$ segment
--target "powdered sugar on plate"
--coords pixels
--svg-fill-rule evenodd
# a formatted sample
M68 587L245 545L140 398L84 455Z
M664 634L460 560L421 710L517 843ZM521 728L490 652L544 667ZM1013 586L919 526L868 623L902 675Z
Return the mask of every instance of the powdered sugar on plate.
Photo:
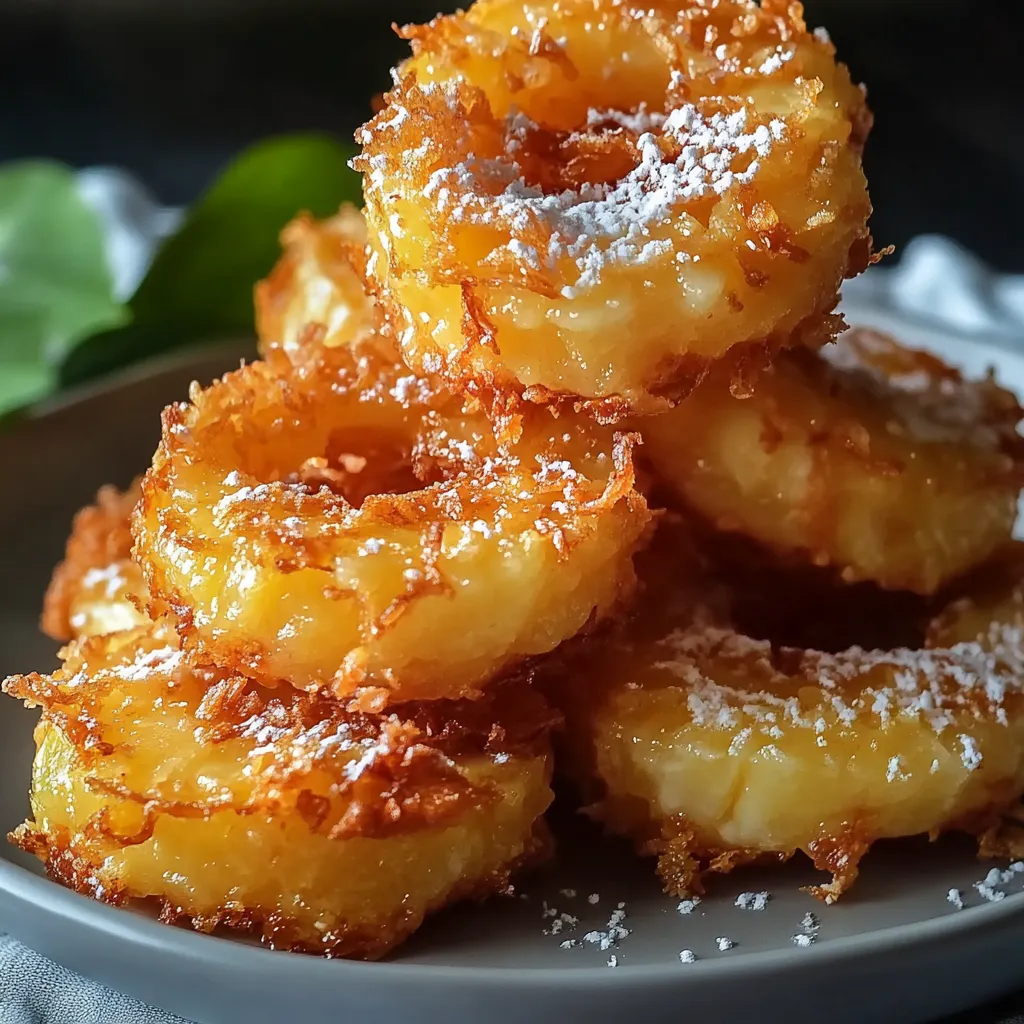
M742 909L756 911L763 911L771 898L771 894L765 890L761 892L745 892L738 895L733 905Z
M820 927L819 918L812 912L807 912L803 917L801 921L801 930L791 936L791 940L795 946L806 948L813 944L817 939Z
M610 915L605 929L590 931L583 936L583 941L588 944L595 945L602 950L606 950L615 946L630 935L630 929L622 925L626 917L624 904L620 904Z

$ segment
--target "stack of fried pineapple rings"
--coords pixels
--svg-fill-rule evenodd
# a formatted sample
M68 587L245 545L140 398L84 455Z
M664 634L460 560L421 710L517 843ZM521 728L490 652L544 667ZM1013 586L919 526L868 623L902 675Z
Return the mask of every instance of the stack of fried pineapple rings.
M413 47L379 113L357 133L366 204L319 223L301 215L284 231L282 260L255 292L262 357L167 408L153 465L127 494L107 489L79 517L45 602L44 629L67 643L59 672L8 678L5 692L41 708L30 818L12 837L65 885L117 905L149 900L168 922L254 931L269 945L333 956L380 957L451 900L507 890L514 872L553 854L544 820L556 772L584 811L649 856L669 893L691 896L736 864L806 855L823 874L814 893L831 903L856 880L859 860L877 839L961 829L996 856L1013 845L1004 822L1024 789L1024 553L1011 539L1024 464L1017 401L991 379L968 381L938 360L873 332L844 330L835 310L841 282L873 262L861 153L872 118L824 31L810 32L790 0L558 0L480 0L468 10L401 31Z

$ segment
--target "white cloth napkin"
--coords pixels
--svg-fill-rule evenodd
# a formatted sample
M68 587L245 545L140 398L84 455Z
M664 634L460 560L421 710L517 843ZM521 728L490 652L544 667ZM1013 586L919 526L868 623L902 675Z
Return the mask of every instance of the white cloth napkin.
M124 301L131 297L144 276L161 241L175 231L183 216L183 210L161 206L137 180L118 168L97 167L83 170L77 174L77 188L82 199L98 216L104 229L107 259L114 285L116 299Z
M871 306L956 333L999 343L1024 345L1024 274L998 274L958 243L943 236L925 235L912 240L901 253L899 261L888 265L886 260L844 286L844 299L857 306Z

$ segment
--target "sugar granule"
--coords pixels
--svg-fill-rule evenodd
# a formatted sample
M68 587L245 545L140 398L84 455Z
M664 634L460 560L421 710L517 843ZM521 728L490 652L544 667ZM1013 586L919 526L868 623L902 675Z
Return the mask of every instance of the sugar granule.
M587 902L591 905L596 905L600 899L600 895L597 893L591 893L587 898Z
M802 919L801 925L804 930L814 931L819 928L819 920L813 912L807 912Z
M716 941L718 949L723 952L730 950L735 947L736 943L728 937L722 936L716 938Z
M800 947L809 947L816 939L815 934L807 932L793 934L792 939L794 944Z
M962 892L956 888L950 888L946 897L947 901L951 904L958 910L964 909L964 904Z
M680 962L689 964L697 961L697 955L690 949L682 949L679 954L679 958Z
M992 868L987 874L983 882L986 886L993 887L1009 884L1016 876L1024 871L1024 862L1019 861L1010 864L1006 870L1001 870L996 867Z
M981 753L978 749L973 737L967 734L960 734L959 738L962 747L961 762L968 771L973 771L981 764L983 757Z
M625 918L624 904L620 904L618 909L614 910L609 917L605 930L592 930L583 936L583 942L598 946L602 951L610 949L630 934L630 930L622 924Z
M694 897L690 899L682 900L677 907L677 911L682 915L690 915L701 902L700 897Z
M559 890L561 895L567 898L571 899L576 897L576 889L567 888Z
M618 966L618 960L616 956L612 955L607 962L607 966L613 968Z
M985 900L995 903L1005 899L1006 893L1002 890L996 889L982 882L975 882L974 887Z
M763 911L771 898L771 894L767 891L757 892L746 892L739 894L733 904L742 909L756 911Z
M563 912L553 919L549 928L544 930L544 934L557 935L566 930L573 930L579 925L579 919L573 915Z

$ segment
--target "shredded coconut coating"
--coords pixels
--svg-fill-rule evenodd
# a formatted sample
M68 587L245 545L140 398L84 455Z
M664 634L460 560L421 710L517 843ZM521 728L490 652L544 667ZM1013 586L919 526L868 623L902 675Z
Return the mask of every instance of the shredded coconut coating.
M612 830L632 836L646 850L660 855L660 873L671 891L681 896L700 891L702 874L758 859L784 859L801 850L834 879L813 891L830 902L854 881L860 857L876 839L960 828L987 839L1024 789L1024 548L1016 548L934 619L922 647L871 650L854 647L837 652L779 647L743 634L731 623L729 583L709 577L698 563L679 559L669 541L657 539L640 572L645 591L632 621L601 639L580 642L551 672L550 688L567 719L566 768L594 795L596 812Z
M380 326L380 313L366 289L364 276L367 229L362 213L350 205L343 205L336 216L317 222L304 213L288 224L281 234L283 253L269 276L257 284L255 291L255 314L261 354L280 347L292 358L301 359L307 350L317 345L332 347L357 344L371 339Z
M266 691L243 677L190 666L168 626L151 626L70 645L61 672L10 678L5 692L43 709L33 775L32 816L11 838L44 861L52 877L78 891L114 905L156 901L163 919L208 931L219 925L253 931L272 947L338 956L377 957L412 932L428 912L461 896L501 890L512 867L542 850L540 817L550 800L547 732L554 719L537 694L519 683L475 702L400 706L384 717L345 712L339 704L285 687Z
M655 477L717 530L746 535L785 558L833 568L846 581L872 580L885 587L929 594L987 560L1011 538L1024 471L1024 441L1016 430L1023 413L1015 397L990 378L970 381L929 353L911 350L873 331L858 328L819 352L784 352L756 382L751 396L732 398L727 374L713 373L688 399L666 415L636 421L645 441L641 453Z
M63 560L56 568L45 596L41 623L43 631L53 639L65 641L85 635L95 635L136 627L146 622L146 614L141 610L145 601L145 587L140 569L131 559L132 538L130 530L130 515L141 494L137 483L123 493L111 486L103 487L97 495L95 503L82 509L75 517Z
M633 483L631 439L577 416L554 418L540 408L522 419L519 443L501 447L478 404L453 397L396 361L377 338L362 347L312 345L300 358L270 349L265 362L248 365L164 411L162 441L144 481L133 529L150 596L171 608L186 648L212 662L272 685L279 680L360 700L360 707L377 708L389 701L470 695L522 658L543 653L613 610L634 582L630 556L650 516Z
M510 390L538 403L570 397L605 418L660 409L686 393L711 362L729 353L736 368L788 344L822 344L839 326L832 313L841 279L861 271L870 257L869 204L859 158L871 117L830 44L808 33L797 4L743 0L649 8L606 0L571 0L554 4L482 0L466 11L403 30L414 56L398 68L383 110L358 133L371 247L368 266L411 366L443 374L451 384L481 393Z

